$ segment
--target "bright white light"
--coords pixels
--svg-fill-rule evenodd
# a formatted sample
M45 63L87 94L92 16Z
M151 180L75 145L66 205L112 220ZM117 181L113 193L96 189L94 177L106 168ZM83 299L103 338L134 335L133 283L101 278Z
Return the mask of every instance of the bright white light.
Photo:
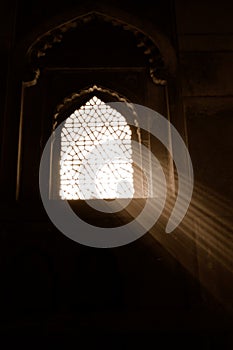
M125 198L132 198L134 194L131 139L131 130L125 119L120 113L113 109L95 96L78 110L74 111L66 121L61 134L60 186L60 197L63 199L87 199L100 198L104 199Z

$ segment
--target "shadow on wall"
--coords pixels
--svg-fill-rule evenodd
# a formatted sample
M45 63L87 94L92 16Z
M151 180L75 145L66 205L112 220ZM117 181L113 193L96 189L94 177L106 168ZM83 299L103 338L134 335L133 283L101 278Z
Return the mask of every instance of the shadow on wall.
M55 277L51 258L39 249L35 247L28 247L24 249L10 261L4 277L4 282L3 291L2 291L4 303L3 307L7 318L13 316L20 316L18 317L35 315L38 317L53 311L56 303L55 284Z
M95 311L118 310L123 306L123 282L119 271L116 257L110 250L102 249L95 249L84 246L79 255L75 259L73 269L73 277L71 283L71 287L69 291L71 299L71 306L76 311Z

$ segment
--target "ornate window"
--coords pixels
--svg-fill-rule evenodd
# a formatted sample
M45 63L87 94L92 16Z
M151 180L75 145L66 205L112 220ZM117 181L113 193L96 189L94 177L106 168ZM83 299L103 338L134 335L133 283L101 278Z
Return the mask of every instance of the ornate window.
M74 111L66 120L61 132L60 171L60 189L59 193L61 199L92 199L99 198L103 199L124 198L133 198L134 194L133 167L131 140L132 131L126 121L125 117L95 96L79 109Z

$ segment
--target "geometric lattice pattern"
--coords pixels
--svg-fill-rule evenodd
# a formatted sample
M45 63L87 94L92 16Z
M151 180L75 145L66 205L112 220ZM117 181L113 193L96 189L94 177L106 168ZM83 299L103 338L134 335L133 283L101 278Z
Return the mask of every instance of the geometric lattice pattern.
M125 198L132 198L134 194L131 137L131 130L124 117L117 111L113 109L95 96L78 110L75 110L66 121L62 129L61 135L60 172L60 197L63 199L91 199L100 198L104 199Z

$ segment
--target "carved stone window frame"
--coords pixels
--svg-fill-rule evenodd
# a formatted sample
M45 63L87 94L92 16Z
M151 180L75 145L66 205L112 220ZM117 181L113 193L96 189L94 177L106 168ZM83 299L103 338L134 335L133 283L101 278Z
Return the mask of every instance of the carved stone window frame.
M180 110L176 108L176 99L179 94L176 78L176 54L168 38L157 29L154 24L146 20L145 24L140 18L110 6L106 7L96 6L91 5L91 7L76 11L75 15L70 12L47 22L36 31L19 43L15 50L12 60L12 75L15 75L15 80L12 78L12 86L9 87L13 101L9 98L7 103L5 117L3 125L4 130L10 130L12 126L18 130L18 143L11 146L11 152L15 154L17 148L17 159L15 167L15 157L12 157L12 169L16 168L11 177L2 179L2 183L8 183L13 192L15 187L16 199L19 198L22 148L22 133L24 126L23 113L24 115L24 97L25 91L36 85L40 76L39 61L55 43L61 41L70 30L77 29L80 23L87 23L95 18L97 18L110 23L114 26L118 26L126 31L131 31L136 38L138 43L137 46L144 51L144 53L148 60L149 69L152 83L165 89L167 108L167 118L175 120ZM13 113L11 112L17 113L17 104L13 107L14 94L18 94L20 83L21 85L21 103L19 120L13 125L8 115ZM2 166L4 166L5 159L4 153L8 159L7 150L11 141L6 132L3 144L3 149ZM183 121L177 123L184 131ZM15 186L12 181L15 175Z

